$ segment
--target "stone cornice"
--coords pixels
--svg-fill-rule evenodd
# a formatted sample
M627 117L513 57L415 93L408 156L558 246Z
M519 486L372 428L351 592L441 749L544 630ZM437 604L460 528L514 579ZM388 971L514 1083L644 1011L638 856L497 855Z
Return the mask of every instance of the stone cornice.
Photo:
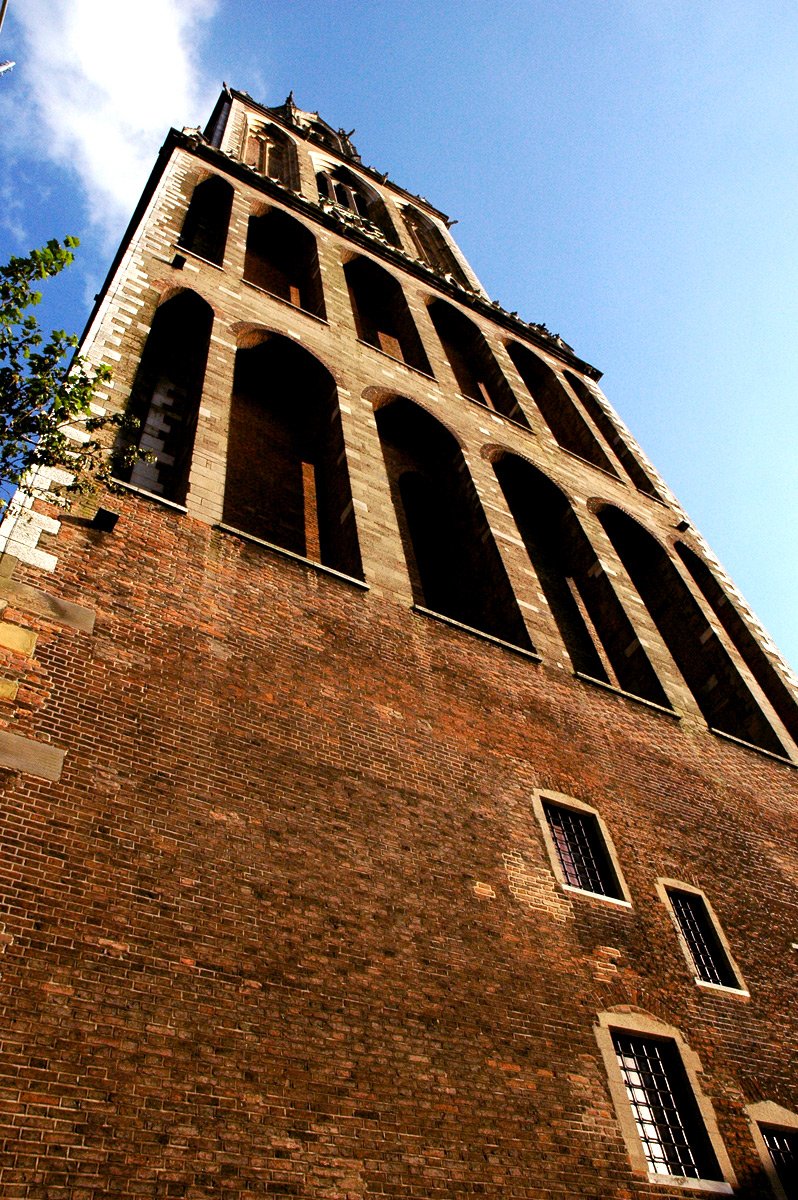
M387 186L394 192L439 218L449 227L455 222L443 212L430 203L427 199L405 189L389 178L389 175L363 163L359 156L353 157L332 147L312 131L286 121L277 110L261 105L245 92L230 89L229 94L231 99L235 99L265 115L291 133L300 133L303 139L309 142L326 154L339 160L341 164L350 168L354 167L382 187Z
M537 347L595 381L601 378L601 371L574 354L572 350L543 328L526 322L479 294L463 288L376 234L370 233L367 228L329 202L318 204L251 168L237 159L210 145L200 136L172 130L166 144L178 146L260 192L276 199L286 207L377 255L458 303L506 329L516 337Z
M323 206L307 199L209 144L200 133L185 133L172 129L167 136L92 309L81 339L85 339L101 304L174 150L179 148L292 209L307 219L332 231L413 276L429 287L505 329L518 339L539 348L566 365L597 381L602 377L599 370L577 356L564 344L541 329L529 324L481 295L462 288L423 263L342 215L330 204Z

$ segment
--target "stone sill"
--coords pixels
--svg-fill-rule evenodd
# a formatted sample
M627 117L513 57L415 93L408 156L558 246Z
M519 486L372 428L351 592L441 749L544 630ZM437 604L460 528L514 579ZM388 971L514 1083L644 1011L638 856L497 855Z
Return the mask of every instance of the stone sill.
M116 478L112 478L111 482L114 488L118 487L125 490L178 512L184 515L187 514L187 507L169 500L165 497Z
M570 457L583 464L595 470L599 471L605 475L626 487L630 486L629 480L622 476L612 469L605 468L575 452L557 443L558 449Z
M789 766L794 769L798 766L786 753L782 755L764 748L711 726L708 726L710 732L716 736L744 748L751 750L772 760Z
M471 404L477 407L487 414L498 419L501 422L506 422L525 433L534 437L538 436L530 425L521 422L501 412L479 400L460 391L458 395Z
M749 1000L751 998L748 990L742 987L735 987L728 985L717 984L695 976L695 982L697 986L708 991L736 996L741 999Z
M213 268L224 273L224 265L207 259L197 254L193 251L177 243L175 245L175 254L186 256ZM171 264L174 260L168 260Z
M357 338L358 343L377 353L386 358L391 362L399 365L432 382L437 383L435 376L407 362L403 359L397 358L372 343L361 338Z
M577 679L644 706L675 720L681 720L681 715L672 709L629 692L615 685L610 684L578 671L574 671L574 675Z
M598 893L562 882L561 886L564 892L581 896L616 906L617 907L630 910L632 907L632 903L624 898L606 895L602 893Z
M300 313L314 321L325 326L329 325L327 319L316 314L266 289L243 277L242 280L246 287L256 291L263 295L268 297L289 308L294 312Z
M267 541L240 529L219 522L214 528L248 542L309 567L320 573L333 577L357 588L365 591L369 591L369 586L365 581L349 575L273 543Z
M412 611L429 618L436 620L508 650L516 654L538 663L542 661L540 655L524 647L514 644L452 618L444 614L426 608L420 605L412 604Z
M635 485L633 485L638 493L638 494L667 509L672 511L672 505L667 501L661 497L652 493L642 490Z
M647 1178L650 1183L662 1186L668 1186L684 1190L691 1190L709 1193L733 1195L734 1190L728 1182L700 1179L649 1172Z

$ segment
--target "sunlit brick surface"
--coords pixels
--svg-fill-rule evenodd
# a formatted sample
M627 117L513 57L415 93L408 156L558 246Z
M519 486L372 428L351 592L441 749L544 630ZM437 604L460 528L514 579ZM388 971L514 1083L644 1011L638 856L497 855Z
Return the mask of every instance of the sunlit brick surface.
M743 1108L760 1098L797 1111L796 891L798 790L789 732L765 693L779 667L769 647L753 673L694 581L689 653L711 643L716 662L730 662L783 753L767 755L711 732L695 697L605 532L598 503L611 504L670 547L680 511L640 488L628 463L583 402L578 445L602 441L610 472L559 445L515 368L506 343L521 339L555 371L590 372L573 353L488 304L459 256L449 280L417 257L456 255L434 210L373 173L362 176L382 196L400 247L322 206L315 181L331 152L317 139L289 162L284 141L246 126L252 103L235 96L222 151L175 134L92 321L87 354L117 357L108 407L126 406L158 307L193 291L212 321L185 494L168 503L127 490L100 501L121 516L112 534L91 527L92 505L39 524L36 560L6 561L3 622L27 632L0 645L3 720L28 755L6 760L0 822L0 1197L69 1200L133 1197L306 1197L315 1200L550 1200L647 1200L675 1193L632 1163L593 1028L601 1012L647 1014L680 1030L744 1197L771 1196ZM466 501L458 530L476 529L473 563L490 564L461 607L497 605L515 649L419 612L419 585L379 437L399 396L439 424ZM231 426L241 472L255 470L261 454L232 400L237 364L266 361L268 339L282 337L335 382L319 409L329 465L314 445L282 445L303 500L289 520L261 523L283 554L221 528L226 507L246 523L245 486L227 477ZM501 452L532 462L562 494L575 566L542 554L540 570L580 575L570 612L583 640L608 626L607 676L639 688L641 698L579 678L548 596L566 595L561 579L542 587L492 465ZM537 790L573 797L598 812L610 833L632 906L564 889L556 879L531 799ZM657 878L680 879L707 891L750 991L750 999L697 987L655 885ZM274 207L314 231L313 311L244 281L248 229ZM369 258L400 281L428 373L359 338L344 267L354 254ZM435 297L460 308L478 330L529 426L463 395L426 305ZM234 188L222 267L178 244L193 188L215 170ZM713 682L690 660L696 691ZM646 487L668 492L646 462ZM407 202L428 215L402 223ZM326 524L311 519L327 494ZM235 157L269 168L271 181ZM289 556L304 551L328 571Z

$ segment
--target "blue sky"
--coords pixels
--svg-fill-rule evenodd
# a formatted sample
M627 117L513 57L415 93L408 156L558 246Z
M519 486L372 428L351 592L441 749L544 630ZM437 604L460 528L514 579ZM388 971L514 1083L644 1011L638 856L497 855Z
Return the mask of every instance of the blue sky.
M603 387L790 661L798 666L798 171L798 7L773 0L559 0L394 0L138 0L136 6L98 0L10 0L0 53L18 64L0 80L0 259L67 232L82 238L79 263L48 292L42 319L79 330L167 128L204 124L223 79L267 104L280 103L292 87L298 104L355 133L363 159L460 220L454 232L491 296L526 319L544 322L604 372Z

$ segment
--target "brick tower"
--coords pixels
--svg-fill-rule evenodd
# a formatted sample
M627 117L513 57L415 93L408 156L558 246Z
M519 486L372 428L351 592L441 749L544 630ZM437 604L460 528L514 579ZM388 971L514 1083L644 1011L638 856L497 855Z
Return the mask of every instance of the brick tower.
M492 304L453 241L444 215L361 161L350 138L292 102L269 109L225 87L207 130L171 131L90 318L84 353L115 370L104 404L136 414L154 461L137 464L96 514L25 502L0 530L2 843L0 1196L95 1200L101 1197L250 1197L621 1200L703 1194L795 1198L798 1148L798 711L792 679L745 604L598 389L599 374L558 337Z

